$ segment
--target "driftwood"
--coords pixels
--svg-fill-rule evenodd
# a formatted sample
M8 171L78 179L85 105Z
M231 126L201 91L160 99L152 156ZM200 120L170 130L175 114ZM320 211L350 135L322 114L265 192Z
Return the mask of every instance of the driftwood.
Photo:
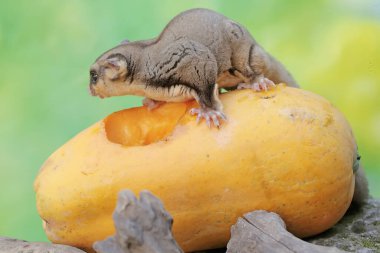
M284 221L276 214L264 211L256 211L246 214L233 225L231 231L231 238L226 249L217 249L201 252L205 253L242 253L259 253L263 252L280 253L298 252L317 253L321 252L332 253L352 252L365 253L380 252L380 200L369 199L367 203L360 206L352 206L342 220L332 228L322 234L304 241L295 237L286 231ZM118 203L113 216L116 229L116 235L94 244L94 249L99 253L183 253L171 234L172 219L168 212L166 212L160 200L147 191L141 192L139 200L129 191L122 191L119 195ZM31 243L24 241L0 237L0 253L85 253L78 249L68 246L45 243Z
M5 237L0 237L0 253L85 253L84 251L68 246L48 243L34 242L33 243L21 240L13 239Z
M231 238L227 246L227 253L250 253L254 252L261 253L273 252L290 253L341 253L346 252L336 248L321 246L309 243L297 238L287 231L284 221L277 214L265 211L256 211L245 214L243 218L239 218L236 224L231 227Z
M227 247L227 253L248 253L287 252L330 253L343 253L345 249L356 252L375 252L380 245L380 201L371 200L360 209L351 209L345 219L328 232L332 239L331 230L335 231L335 236L350 233L353 237L347 240L341 237L330 242L322 239L326 234L311 239L315 244L307 242L295 237L290 233L286 231L285 224L277 214L264 211L256 211L243 215L231 229L231 238ZM164 210L161 201L148 192L141 192L140 201L129 191L123 191L119 196L118 205L114 214L114 218L117 234L105 241L96 243L94 247L98 253L168 253L183 252L175 242L170 231L172 222L170 215ZM371 237L372 247L368 248L358 242L353 246L354 238L360 233L367 240ZM202 251L206 253L225 253L226 249L217 249L209 251ZM354 247L344 247L349 244ZM323 244L328 246L321 246L316 244ZM330 246L338 246L340 249ZM349 232L343 233L344 229ZM367 229L367 234L363 233Z
M131 191L125 190L119 193L117 206L113 215L116 231L116 235L109 238L103 241L96 242L93 247L98 253L182 253L182 251L174 239L172 235L171 229L173 221L171 216L164 208L160 200L147 191L141 191L139 201Z

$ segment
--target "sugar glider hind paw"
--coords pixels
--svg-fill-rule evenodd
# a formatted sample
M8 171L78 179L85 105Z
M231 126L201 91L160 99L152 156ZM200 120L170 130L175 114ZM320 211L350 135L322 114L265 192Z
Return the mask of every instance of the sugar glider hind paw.
M158 107L163 103L165 102L158 101L148 98L144 98L142 102L142 104L148 108L148 110L152 110Z
M197 123L199 123L200 122L202 118L204 118L208 127L211 128L211 122L218 128L219 128L221 124L220 119L224 121L227 121L227 118L224 113L216 110L211 109L193 108L190 110L190 114L193 115L197 115Z
M251 84L242 83L238 85L237 89L251 89L255 91L266 91L270 89L271 87L275 87L276 86L273 81L270 80L270 79L263 77L261 77L257 79L257 81Z

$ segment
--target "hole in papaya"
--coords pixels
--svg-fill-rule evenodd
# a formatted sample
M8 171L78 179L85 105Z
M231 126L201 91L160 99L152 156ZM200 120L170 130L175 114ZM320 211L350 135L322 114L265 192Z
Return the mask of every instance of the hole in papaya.
M190 103L166 103L150 111L145 107L139 107L127 109L113 113L104 119L104 124L107 137L109 141L126 146L143 146L163 140L169 136L182 118L187 112Z

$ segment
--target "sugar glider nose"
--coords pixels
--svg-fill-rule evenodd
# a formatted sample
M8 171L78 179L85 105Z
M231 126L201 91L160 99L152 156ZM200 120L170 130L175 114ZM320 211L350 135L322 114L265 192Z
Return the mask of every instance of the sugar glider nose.
M88 88L89 94L93 96L96 96L96 93L94 89L93 84L90 84Z

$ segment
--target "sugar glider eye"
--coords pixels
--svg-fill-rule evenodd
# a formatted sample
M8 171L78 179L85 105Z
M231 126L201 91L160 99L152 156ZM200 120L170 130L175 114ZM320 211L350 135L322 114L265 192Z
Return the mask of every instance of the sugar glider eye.
M91 70L90 73L90 83L92 84L96 84L96 83L98 79L98 75L96 71L95 70Z

